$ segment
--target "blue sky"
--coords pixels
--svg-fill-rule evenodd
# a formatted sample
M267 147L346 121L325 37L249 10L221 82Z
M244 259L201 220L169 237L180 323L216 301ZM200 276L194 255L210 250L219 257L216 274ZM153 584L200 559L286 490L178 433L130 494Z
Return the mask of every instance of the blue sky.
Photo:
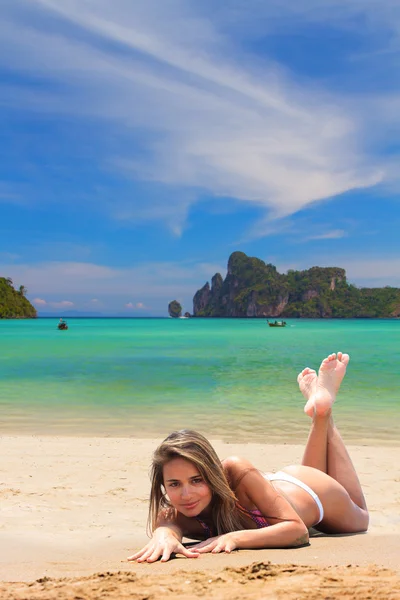
M178 299L191 312L193 294L218 271L225 277L228 255L237 249L276 265L280 272L319 265L345 267L349 281L360 286L400 286L400 168L400 4L394 0L202 0L3 0L0 30L0 274L28 287L28 297L42 314L72 311L133 316L166 315L168 301Z

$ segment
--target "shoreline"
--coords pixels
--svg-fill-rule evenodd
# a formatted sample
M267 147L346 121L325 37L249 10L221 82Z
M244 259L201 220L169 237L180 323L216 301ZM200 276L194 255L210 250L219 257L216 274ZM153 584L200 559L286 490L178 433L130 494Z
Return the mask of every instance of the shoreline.
M205 555L195 560L179 558L165 564L141 565L126 562L126 557L147 542L146 527L148 500L150 485L148 473L152 454L160 439L47 436L1 436L0 449L3 459L0 465L0 490L2 521L0 532L0 582L28 582L43 577L90 577L98 571L121 571L135 573L138 577L174 573L181 570L200 570L204 573L214 572L226 567L244 567L256 562L327 567L334 565L376 565L381 568L388 567L400 573L400 517L398 513L398 500L400 492L400 478L393 460L395 448L380 446L348 446L349 451L360 477L371 515L369 533L351 536L326 536L314 532L308 547L285 550L241 550L230 555ZM238 455L246 457L263 470L276 471L286 465L300 462L303 445L291 444L228 443L211 439L219 456Z
M89 427L82 425L82 420L74 421L47 421L40 415L37 426L32 425L32 418L26 427L19 422L18 426L10 424L3 420L0 432L0 438L6 438L63 439L107 440L111 439L119 440L152 442L156 445L172 431L186 428L184 422L175 428L168 428L166 422L158 428L149 428L147 418L142 421L131 418L132 424L127 418L125 424L117 420L110 426L110 420L100 419L96 422L92 420ZM294 427L294 422L287 427L282 424L286 422L286 416L279 425L272 426L268 422L268 431L236 430L232 435L232 418L230 422L230 427L225 429L221 424L217 432L211 431L206 422L201 423L196 429L204 434L207 438L216 442L229 445L235 443L245 446L251 444L265 446L264 440L268 438L268 444L281 446L302 446L305 442L309 431L304 418L304 423L300 426ZM375 422L375 429L370 431L365 424L360 424L358 428L366 432L361 436L359 431L357 437L354 430L356 426L348 427L341 425L340 430L346 444L350 447L398 448L400 444L400 439L397 434L398 428L397 423L393 426L393 430L388 431L384 425L380 430ZM285 442L280 441L284 438Z

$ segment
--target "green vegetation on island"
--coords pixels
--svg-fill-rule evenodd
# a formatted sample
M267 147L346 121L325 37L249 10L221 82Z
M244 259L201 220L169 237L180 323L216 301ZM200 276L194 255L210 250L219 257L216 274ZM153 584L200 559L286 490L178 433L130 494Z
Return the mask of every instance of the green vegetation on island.
M12 319L35 318L37 317L37 311L25 296L27 292L26 288L24 286L20 286L18 290L14 288L12 280L9 278L0 277L0 319Z
M345 270L338 267L315 267L302 271L289 270L287 274L279 273L274 265L265 263L260 259L248 256L242 252L234 252L229 258L227 275L224 281L218 272L212 279L210 288L208 281L193 297L193 314L197 317L266 317L341 318L391 318L400 316L400 289L391 287L377 288L359 288L347 282Z
M171 317L175 318L179 318L182 314L182 307L180 303L176 300L174 300L169 303L168 308L168 312Z

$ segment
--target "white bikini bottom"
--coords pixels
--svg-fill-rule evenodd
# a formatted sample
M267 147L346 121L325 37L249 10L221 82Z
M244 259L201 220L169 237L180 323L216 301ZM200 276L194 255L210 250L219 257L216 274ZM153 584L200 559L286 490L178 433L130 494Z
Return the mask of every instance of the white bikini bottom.
M323 506L318 496L308 485L291 475L287 473L282 471L275 472L277 473L266 475L268 474L264 474L265 478L271 481L284 481L292 483L296 485L306 491L312 497L316 504L319 510L319 519L315 525L316 525L322 521L324 517L324 511Z

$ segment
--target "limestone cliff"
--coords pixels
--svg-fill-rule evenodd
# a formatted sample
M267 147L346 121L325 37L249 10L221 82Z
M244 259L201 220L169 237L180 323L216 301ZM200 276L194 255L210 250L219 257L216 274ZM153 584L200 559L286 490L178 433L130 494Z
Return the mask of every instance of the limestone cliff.
M208 281L195 295L193 301L193 315L199 317L297 317L320 318L377 317L391 317L398 315L400 303L400 289L393 288L360 289L347 283L345 270L338 267L315 267L302 271L289 270L287 274L280 274L274 265L265 263L260 259L248 256L242 252L235 252L229 257L227 273L225 281L218 272L212 279L210 288Z

